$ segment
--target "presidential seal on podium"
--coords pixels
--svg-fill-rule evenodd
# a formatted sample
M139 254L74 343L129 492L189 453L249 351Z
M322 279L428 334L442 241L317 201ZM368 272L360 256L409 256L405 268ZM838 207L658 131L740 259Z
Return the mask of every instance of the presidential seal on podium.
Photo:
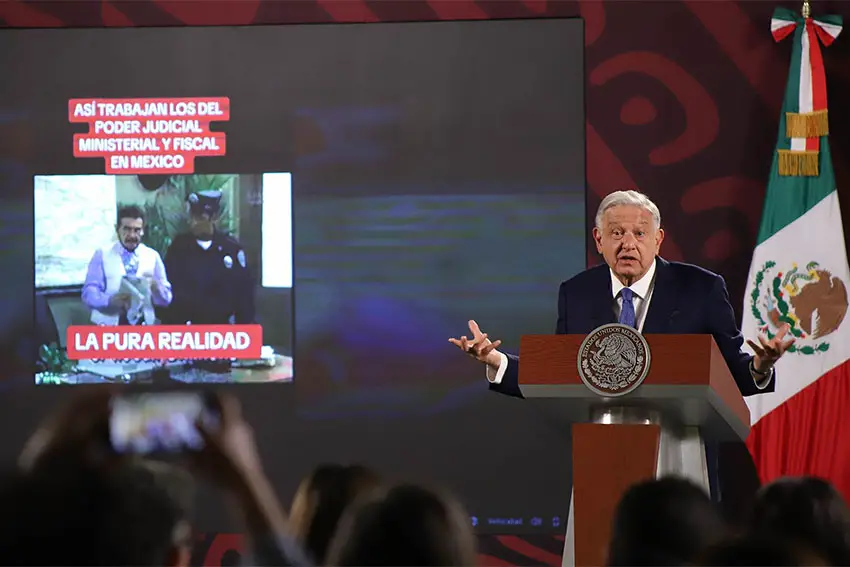
M641 333L632 327L617 323L600 326L585 337L580 346L577 358L578 375L589 390L603 397L616 397L626 395L639 387L649 372L651 358L648 343Z

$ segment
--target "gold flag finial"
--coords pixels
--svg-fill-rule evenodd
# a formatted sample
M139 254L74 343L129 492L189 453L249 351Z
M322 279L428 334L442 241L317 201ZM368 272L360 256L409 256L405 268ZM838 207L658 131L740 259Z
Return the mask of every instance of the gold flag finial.
M809 0L804 0L801 12L802 16L804 19L808 19L810 16L810 4Z

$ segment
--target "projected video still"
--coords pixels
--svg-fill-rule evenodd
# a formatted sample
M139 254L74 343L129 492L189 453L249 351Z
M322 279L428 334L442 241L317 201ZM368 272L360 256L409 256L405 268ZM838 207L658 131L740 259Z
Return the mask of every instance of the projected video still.
M46 339L39 350L35 380L39 384L142 383L165 379L188 383L290 382L293 378L292 253L291 174L282 172L254 174L130 175L41 175L34 177L35 283L36 303L37 325Z

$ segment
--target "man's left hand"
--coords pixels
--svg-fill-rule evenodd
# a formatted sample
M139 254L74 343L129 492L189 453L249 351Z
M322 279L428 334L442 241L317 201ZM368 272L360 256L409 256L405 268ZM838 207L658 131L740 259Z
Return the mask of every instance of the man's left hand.
M796 340L793 336L785 341L785 337L790 330L790 326L786 323L781 327L777 333L772 339L768 339L762 335L758 335L759 345L749 339L745 342L752 348L754 353L753 366L756 371L766 373L770 370L779 359Z

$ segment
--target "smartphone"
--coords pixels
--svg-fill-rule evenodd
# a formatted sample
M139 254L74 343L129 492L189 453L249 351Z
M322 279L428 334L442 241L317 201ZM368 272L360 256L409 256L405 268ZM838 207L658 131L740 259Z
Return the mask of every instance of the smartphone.
M142 454L195 452L204 448L204 440L196 425L200 421L206 428L215 429L220 425L219 413L213 409L209 395L199 392L162 392L118 395L112 399L109 426L109 435L112 448L118 453Z

